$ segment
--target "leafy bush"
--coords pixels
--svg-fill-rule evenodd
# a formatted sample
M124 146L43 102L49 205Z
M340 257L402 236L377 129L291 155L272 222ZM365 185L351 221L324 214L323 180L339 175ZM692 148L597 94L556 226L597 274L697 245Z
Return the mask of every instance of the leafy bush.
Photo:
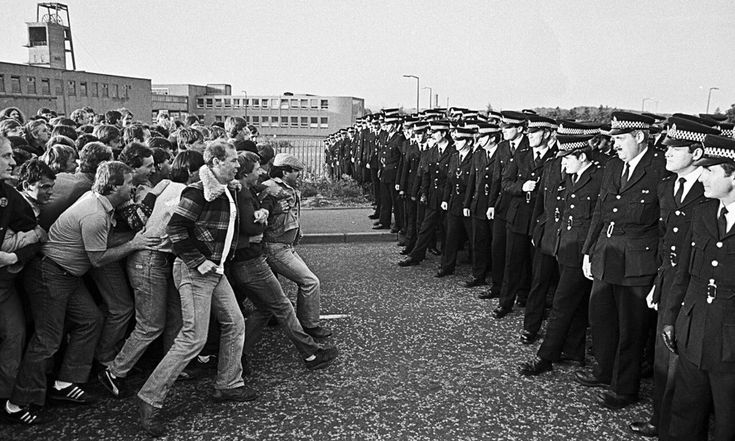
M301 193L303 198L319 197L323 198L336 200L337 203L360 204L369 202L362 187L353 179L345 175L341 180L331 181L325 177L305 177L300 186Z

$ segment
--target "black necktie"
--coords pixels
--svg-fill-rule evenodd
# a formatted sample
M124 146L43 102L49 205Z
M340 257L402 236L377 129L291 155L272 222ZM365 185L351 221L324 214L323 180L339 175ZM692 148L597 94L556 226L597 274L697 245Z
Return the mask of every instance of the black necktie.
M723 238L727 233L727 219L726 215L728 212L726 208L727 207L723 207L720 212L720 214L718 218L718 226L720 234L720 238Z
M625 162L624 166L623 173L621 177L620 185L620 189L624 188L628 181L629 175L628 177L629 169L629 164Z
M536 157L534 161L534 167L538 167L541 161L541 156L540 151L537 151L536 153Z
M684 195L684 185L686 181L686 179L682 177L678 179L679 186L676 192L675 196L675 200L677 204L679 204L683 203Z

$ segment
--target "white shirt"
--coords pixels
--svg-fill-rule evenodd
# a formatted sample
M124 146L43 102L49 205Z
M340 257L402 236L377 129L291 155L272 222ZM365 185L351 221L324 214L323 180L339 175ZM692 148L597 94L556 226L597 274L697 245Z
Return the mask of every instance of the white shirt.
M579 180L583 173L591 166L592 166L592 162L590 162L588 163L577 171L575 179L575 183Z
M676 181L674 187L674 196L678 192L680 184L679 181L680 177L685 179L684 186L684 192L682 198L683 201L694 184L695 184L701 175L702 171L702 167L697 167L696 169L685 176L677 176ZM675 201L678 203L681 201Z
M534 162L538 157L540 159L544 157L549 149L548 145L542 148L536 148L532 149L533 151L533 158Z
M735 202L730 203L730 204L725 206L722 202L720 202L717 213L718 220L721 213L723 207L725 207L728 211L726 215L727 223L727 231L729 232L732 228L735 223Z
M633 174L636 167L648 149L648 147L647 147L635 157L627 163L628 165L628 174L627 178L630 179L630 178ZM625 170L625 167L622 169Z
M235 226L237 215L237 207L233 198L229 190L225 189L224 193L226 194L229 201L230 213L227 231L225 239L224 248L222 255L222 259L219 265L217 273L224 274L224 265L228 256L234 238Z

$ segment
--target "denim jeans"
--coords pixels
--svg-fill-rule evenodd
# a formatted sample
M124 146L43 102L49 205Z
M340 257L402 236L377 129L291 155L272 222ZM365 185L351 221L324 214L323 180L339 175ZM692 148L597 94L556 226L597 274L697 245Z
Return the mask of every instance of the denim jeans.
M22 361L11 397L13 403L19 405L35 404L44 405L47 383L46 372L64 337L68 334L68 343L56 380L74 383L83 383L87 382L93 359L95 348L98 342L102 327L103 318L81 278L70 274L49 258L35 258L28 266L26 271L25 284L35 324L34 333L30 340Z
M122 348L110 365L111 372L118 377L125 377L141 357L151 343L163 333L164 339L164 352L168 351L181 327L181 303L172 278L172 267L174 255L152 250L141 250L130 255L127 260L127 272L133 289L135 301L135 327Z
M244 341L245 328L244 319L238 305L233 291L226 277L213 272L202 276L196 269L189 269L180 258L176 258L173 267L173 278L181 296L182 326L171 348L152 373L139 392L138 397L154 407L161 408L169 390L188 363L199 353L206 343L211 309L220 325L221 333L217 375L215 389L230 389L243 386L241 357Z
M129 323L133 316L134 308L133 299L123 265L124 261L119 261L97 268L92 268L89 273L98 288L102 301L101 307L104 317L104 323L101 335L95 353L95 358L102 364L109 365L120 350L124 341L128 328Z
M310 328L319 327L320 303L320 283L318 278L308 267L298 254L292 245L281 243L265 243L267 262L276 273L283 276L297 284L298 288L297 297L297 308L296 313L298 319L304 327Z
M0 398L9 398L14 385L23 353L26 335L26 323L23 309L19 295L14 286L15 275L9 273L4 269L0 269Z
M249 316L246 322L246 334L243 352L246 356L260 339L263 327L267 324L271 316L275 316L291 341L304 358L314 355L319 348L310 335L305 333L297 318L293 306L287 297L273 272L266 262L265 255L244 261L235 262L229 267L233 285L236 291L245 293L257 309Z

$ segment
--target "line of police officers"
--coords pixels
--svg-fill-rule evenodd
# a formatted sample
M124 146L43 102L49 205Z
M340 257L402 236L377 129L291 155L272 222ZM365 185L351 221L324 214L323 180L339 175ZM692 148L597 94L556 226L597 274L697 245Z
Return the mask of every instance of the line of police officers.
M375 228L398 232L405 258L398 266L418 265L430 250L442 257L436 278L454 274L458 249L467 244L472 263L472 278L463 286L491 285L479 298L500 298L492 313L497 320L512 312L514 304L525 308L521 342L528 345L538 340L547 303L551 304L545 335L535 358L520 365L521 376L536 376L553 369L553 363L565 362L585 366L586 328L590 327L595 366L593 371L577 370L574 379L582 385L602 388L595 398L603 406L617 410L637 401L647 345L652 356L654 383L653 414L648 421L633 422L629 428L637 434L675 440L707 440L710 414L714 413L714 439L735 440L735 206L735 143L732 126L719 115L674 115L668 119L650 114L614 112L610 125L549 119L527 110L481 113L462 109L429 109L413 116L400 116L398 109L386 109L327 139L327 165L335 177L345 174L371 186L377 203Z

